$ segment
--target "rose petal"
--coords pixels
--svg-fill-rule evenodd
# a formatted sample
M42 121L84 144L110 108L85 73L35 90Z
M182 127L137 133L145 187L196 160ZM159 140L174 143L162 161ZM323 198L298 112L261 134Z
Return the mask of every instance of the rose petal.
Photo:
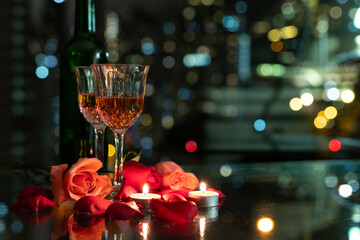
M57 207L57 205L52 201L42 195L37 195L35 196L24 198L20 200L14 204L9 207L10 210L17 209L26 209L34 211L37 211L46 208L53 207Z
M94 190L95 191L90 194L94 194L94 197L96 192L96 196L103 198L105 197L112 192L113 188L111 180L108 176L104 175L99 175L97 179L96 185L97 184L96 190L97 190L101 191L98 193Z
M219 200L218 207L219 207L223 204L226 199L226 195L225 195L220 191L213 188L207 188L208 191L213 191L218 193L219 195Z
M87 197L83 197L76 202L74 206L74 210L76 214L84 214L99 215L104 214L107 209L113 202L109 200L98 197L90 196L85 196Z
M133 193L138 193L138 190L134 187L131 185L129 185L127 180L125 179L122 184L115 198L116 199L121 200L125 202L128 202L130 199L130 195L135 194Z
M159 187L159 183L160 179L158 175L155 171L155 167L148 167L141 163L134 161L127 161L124 163L123 170L123 174L124 180L125 178L129 185L131 185L139 191L143 191L141 190L146 182L148 184L150 189L156 189Z
M74 173L82 171L82 168L87 170L85 171L89 172L91 171L95 172L101 168L102 167L102 163L99 159L93 158L80 158L76 163L72 165L69 171L69 173L70 175Z
M144 215L140 210L135 201L131 201L126 203L124 202L116 202L114 203L110 206L109 207L105 213L105 218L111 221L112 220L128 220L132 218L140 218L144 216Z
M150 199L150 208L157 219L164 222L168 222L176 224L183 224L191 222L196 216L198 211L197 205L193 201L189 201L167 202L163 200L159 199Z
M163 195L169 193L175 193L180 195L186 198L188 197L189 191L185 189L177 190L175 190L170 188L166 188L161 191L157 193L160 195Z
M52 200L53 196L52 191L49 189L40 187L28 186L30 187L26 187L20 190L17 196L17 199L20 200L24 198L25 198L38 195L42 195L50 200Z
M168 193L163 195L162 194L162 199L167 202L172 202L187 201L187 199L181 195L176 193Z
M55 200L55 202L60 203L68 200L69 198L69 196L65 193L63 181L63 176L68 166L67 164L62 164L60 165L52 166L50 172L51 182L52 188L52 192L54 196Z

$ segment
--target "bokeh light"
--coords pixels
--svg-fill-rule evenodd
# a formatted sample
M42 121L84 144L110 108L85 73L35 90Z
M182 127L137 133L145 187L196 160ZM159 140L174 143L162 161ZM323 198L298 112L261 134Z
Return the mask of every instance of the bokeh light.
M350 185L346 184L342 184L341 186L340 184L338 191L340 196L345 197L343 198L347 198L351 196L353 192L352 187Z
M36 68L36 76L41 79L44 79L48 77L49 73L49 71L47 67L44 66L40 66Z
M257 226L258 230L262 232L267 233L273 230L274 226L274 221L270 218L262 218L257 221Z
M260 132L265 130L266 126L266 122L262 119L257 119L256 121L255 119L253 126L255 130Z
M302 94L300 98L301 102L304 106L309 106L313 103L314 99L313 95L311 93L307 92L306 92Z
M321 116L317 116L314 120L314 124L316 128L321 129L325 128L325 127L327 123L327 119L325 117Z
M229 177L232 173L232 169L231 166L227 165L224 165L220 167L220 172L221 176L225 177Z
M187 152L192 153L196 151L197 149L197 143L195 141L191 140L190 140L186 142L185 147L185 148Z
M336 107L331 106L327 107L324 111L324 114L327 119L334 119L337 115L337 109L335 108Z
M302 104L300 98L299 98L295 97L297 98L292 98L289 103L290 108L294 111L298 111L302 108Z
M333 100L333 101L337 100L340 96L340 92L339 89L338 89L334 87L329 89L326 92L326 94L329 100Z
M337 139L332 139L329 143L329 148L332 152L336 152L340 150L341 148L341 142Z
M349 90L344 90L341 94L341 100L345 103L350 103L355 99L355 95L353 91L348 89Z

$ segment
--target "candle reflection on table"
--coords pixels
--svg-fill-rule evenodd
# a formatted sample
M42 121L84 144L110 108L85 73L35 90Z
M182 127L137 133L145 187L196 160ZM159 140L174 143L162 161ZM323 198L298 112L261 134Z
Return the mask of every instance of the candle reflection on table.
M199 226L200 238L203 239L205 234L206 220L206 218L200 218L199 221Z
M142 229L143 235L143 239L146 240L148 235L149 227L148 223L142 223Z

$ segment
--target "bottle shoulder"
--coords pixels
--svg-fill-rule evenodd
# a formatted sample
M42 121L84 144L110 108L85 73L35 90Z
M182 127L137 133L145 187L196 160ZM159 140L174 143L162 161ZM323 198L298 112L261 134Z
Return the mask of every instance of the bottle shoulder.
M67 41L63 46L61 50L61 59L64 61L68 61L65 59L74 59L74 61L80 63L82 62L88 64L98 62L106 62L108 57L108 53L102 43L93 36L75 36Z

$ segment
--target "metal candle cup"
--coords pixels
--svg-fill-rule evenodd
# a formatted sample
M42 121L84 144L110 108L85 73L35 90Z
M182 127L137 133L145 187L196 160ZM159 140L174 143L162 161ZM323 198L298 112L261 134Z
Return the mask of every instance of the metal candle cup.
M151 193L147 193L149 192L149 189L147 185L145 184L143 188L143 193L136 193L131 195L130 198L130 199L135 201L138 204L142 206L143 206L144 210L150 210L149 203L151 199L160 199L161 197L160 195Z
M200 191L190 191L188 197L198 205L198 207L213 207L218 206L219 193L212 191L206 191L206 185L203 183L201 183L200 186Z

